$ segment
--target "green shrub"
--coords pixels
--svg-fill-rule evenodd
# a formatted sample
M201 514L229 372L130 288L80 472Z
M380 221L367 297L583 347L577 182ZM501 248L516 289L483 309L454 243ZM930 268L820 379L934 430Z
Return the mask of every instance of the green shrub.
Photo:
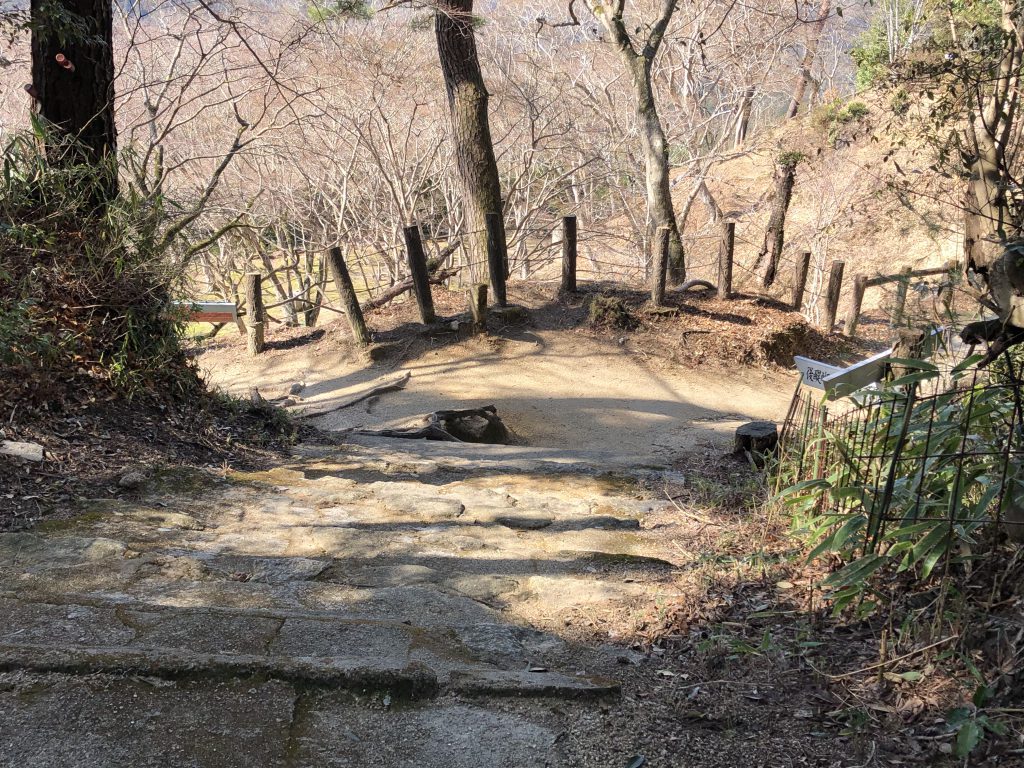
M105 167L49 164L42 149L51 140L37 123L34 133L16 137L4 148L0 182L0 264L0 366L0 389L19 389L23 395L37 391L39 399L51 396L58 385L69 386L85 377L92 385L108 386L130 395L143 388L180 391L195 388L197 380L179 347L176 325L167 315L172 269L165 261L159 237L164 218L161 200L142 199L128 191L106 205L97 204L97 185L117 171L113 161Z
M868 105L860 101L852 101L844 104L841 100L834 100L818 108L812 115L813 124L825 132L830 144L835 145L839 139L842 127L861 119L871 113Z
M911 102L909 93L904 87L899 87L891 94L889 104L891 110L897 116L902 116L906 115L910 108Z
M865 103L858 101L852 101L847 104L840 112L838 116L839 122L844 123L849 123L866 116L870 112L869 108Z
M864 614L879 606L876 581L881 574L912 573L921 584L927 583L947 560L954 567L978 551L980 530L1024 499L1024 469L1014 457L1006 467L1005 446L1016 418L1015 385L987 386L967 368L980 358L975 355L954 368L952 384L933 397L907 400L900 391L940 377L936 366L922 361L899 361L913 372L891 382L863 421L839 419L834 426L818 426L819 432L808 450L815 456L831 456L830 465L818 468L814 478L795 483L779 494L794 512L794 525L811 547L809 560L831 552L846 563L822 582L837 612L854 605ZM1004 379L996 370L987 375Z
M795 166L807 159L807 155L800 151L792 150L790 151L784 151L779 154L776 159L777 165L781 167L791 166Z

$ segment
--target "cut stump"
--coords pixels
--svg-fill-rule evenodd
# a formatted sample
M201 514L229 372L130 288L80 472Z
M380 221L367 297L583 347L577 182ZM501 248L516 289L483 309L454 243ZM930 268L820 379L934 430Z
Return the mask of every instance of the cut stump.
M735 445L734 450L737 454L747 452L754 456L756 461L765 454L774 452L778 444L779 437L777 425L773 422L763 421L754 421L742 425L735 431Z

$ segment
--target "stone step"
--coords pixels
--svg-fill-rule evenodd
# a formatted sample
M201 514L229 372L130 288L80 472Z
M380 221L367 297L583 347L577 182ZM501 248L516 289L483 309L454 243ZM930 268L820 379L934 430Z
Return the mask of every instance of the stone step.
M422 475L440 471L468 472L473 471L538 473L585 474L616 472L633 475L670 469L664 457L627 455L604 451L571 450L559 448L448 442L349 435L342 446L300 445L293 450L293 455L304 460L343 459L350 463L385 464L390 466L390 471Z
M163 647L133 648L118 646L74 646L58 647L48 644L0 644L0 673L29 672L38 674L99 675L132 675L171 681L193 681L212 683L229 680L264 679L359 693L381 693L402 700L432 698L444 693L492 697L545 697L565 699L595 699L619 695L620 687L616 681L571 677L543 669L517 671L465 666L449 672L442 683L435 670L416 662L400 667L345 658L316 658L293 656L263 656L244 654L204 654Z
M471 695L587 697L610 695L618 689L614 682L558 672L548 666L564 649L564 641L538 631L502 623L453 624L435 629L397 622L348 618L317 612L207 606L200 608L169 607L123 596L60 596L58 602L0 599L0 615L10 631L0 632L0 671L24 670L39 673L106 673L146 675L171 680L240 678L253 676L360 691L373 690L414 698L450 691Z
M542 709L530 714L516 713L500 702L454 700L444 697L394 705L388 694L362 695L265 679L230 680L206 685L175 683L151 677L22 675L0 685L0 722L4 723L0 765L4 768L82 768L86 766L133 766L139 768L194 768L199 765L226 768L293 768L297 766L459 768L543 766L569 768L563 753L564 729Z

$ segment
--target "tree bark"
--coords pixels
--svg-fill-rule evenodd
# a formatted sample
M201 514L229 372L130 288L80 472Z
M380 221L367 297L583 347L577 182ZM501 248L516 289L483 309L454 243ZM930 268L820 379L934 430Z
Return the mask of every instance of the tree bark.
M501 220L499 243L504 252L506 240L504 232L502 196L499 175L489 127L488 108L488 93L485 86L479 61L473 28L473 0L438 0L435 15L435 36L448 99L450 120L458 171L463 193L465 220L468 231L465 240L472 262L485 262L487 258L486 213L498 213Z
M631 68L637 115L640 121L641 140L645 162L647 203L654 230L666 228L668 237L668 272L671 283L676 284L683 282L686 278L684 250L674 210L670 186L670 171L668 143L660 121L651 80L651 59L624 52L623 56Z
M753 100L756 91L755 86L751 85L746 88L740 99L740 104L738 105L733 138L733 148L736 149L742 146L745 142L748 134Z
M768 261L763 278L763 287L771 287L775 280L784 244L784 231L785 219L791 199L795 181L796 159L781 163L778 170L775 198L764 242L755 263L755 270L768 255Z
M100 203L117 195L116 164L111 160L116 152L116 130L114 116L114 68L112 38L112 3L108 0L31 0L32 40L32 79L31 92L40 117L59 132L47 144L47 159L54 164L86 164L95 166L100 170L92 202Z
M968 178L965 200L965 269L980 276L986 285L993 308L997 309L1001 321L1016 328L1024 328L1024 251L1017 240L1021 235L1021 223L1014 218L1007 192L1014 181L1006 149L1014 133L1019 131L1020 109L1018 93L1024 56L1024 48L1016 27L1019 12L1017 0L1003 0L1001 24L1004 38L1002 55L991 77L972 85L980 90L978 101L982 108L965 123L966 143L971 152L964 157Z
M800 69L797 75L786 116L788 120L796 117L805 95L806 89L811 77L811 71L825 24L829 16L831 8L831 0L821 0L818 17L810 25Z

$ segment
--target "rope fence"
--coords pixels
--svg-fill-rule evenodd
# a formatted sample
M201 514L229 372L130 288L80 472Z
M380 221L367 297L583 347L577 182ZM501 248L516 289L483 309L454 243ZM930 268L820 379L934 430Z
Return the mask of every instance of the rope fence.
M955 265L890 275L845 275L841 261L829 259L827 243L804 250L787 245L776 259L776 277L769 290L763 286L765 267L760 256L766 242L751 221L730 225L732 249L724 245L726 228L721 220L682 236L686 277L717 284L727 275L720 297L751 295L775 299L799 309L807 320L828 334L834 331L840 304L846 305L846 318L839 323L848 334L856 328L865 291L870 291L870 306L886 315L894 327L927 313L931 320L944 313L962 290L954 276ZM506 230L502 283L507 276L544 283L562 281L563 290L571 271L571 290L575 290L576 275L587 281L624 283L638 287L650 283L659 263L656 238L642 232L608 228L606 223L574 227L570 248L563 248L563 220ZM326 260L328 245L307 241L299 254L258 254L264 292L269 286L273 299L260 308L265 321L277 324L315 324L320 310L345 315L337 300L338 290ZM410 281L410 256L406 243L348 239L337 249L349 275L355 303L377 307L376 300L391 301L407 293L418 296ZM494 281L493 242L486 229L446 232L421 241L427 280L454 290ZM234 293L222 297L247 313L247 300L239 295L240 280L229 287ZM489 243L486 257L477 251L482 238ZM735 250L747 252L749 259L735 259Z

